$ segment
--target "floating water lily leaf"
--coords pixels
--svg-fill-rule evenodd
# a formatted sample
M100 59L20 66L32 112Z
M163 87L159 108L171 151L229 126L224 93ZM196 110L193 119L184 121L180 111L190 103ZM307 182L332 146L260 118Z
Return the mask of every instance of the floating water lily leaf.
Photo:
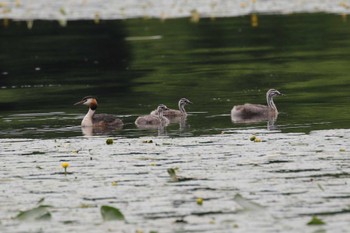
M109 145L113 144L113 139L110 138L106 140L106 144Z
M46 152L40 151L34 151L30 154L35 155L46 154Z
M167 171L172 180L176 182L177 180L178 182L178 176L176 174L176 170L174 168L170 168L168 169L167 170Z
M311 220L306 224L309 225L321 225L325 224L325 222L317 217L318 216L313 216Z
M66 12L64 8L62 8L64 7L60 8L60 12L62 15L66 15Z
M100 210L103 220L107 221L116 220L125 220L125 218L124 216L119 209L109 206L101 206L101 208Z
M48 207L50 207L46 205L41 205L30 210L22 211L15 217L18 219L24 221L44 220L50 220L51 218L51 214L47 208Z
M234 201L244 209L242 210L249 211L260 211L264 209L264 207L243 197L239 194L236 194L234 198Z
M144 143L153 143L153 140L143 140L145 141L141 141Z
M42 197L37 203L38 204L40 204L44 202L45 198L46 197Z
M321 186L323 185L317 184L320 190L325 191L323 187Z
M167 171L169 175L173 182L179 182L192 180L195 178L187 177L183 177L179 176L176 174L177 168L170 168L168 169L167 170Z

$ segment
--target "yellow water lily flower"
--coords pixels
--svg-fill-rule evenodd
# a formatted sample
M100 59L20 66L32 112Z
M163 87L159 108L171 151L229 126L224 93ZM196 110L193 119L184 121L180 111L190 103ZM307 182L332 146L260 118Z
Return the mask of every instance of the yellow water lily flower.
M61 165L64 169L64 173L66 176L67 172L67 168L69 167L69 163L67 162L62 162Z

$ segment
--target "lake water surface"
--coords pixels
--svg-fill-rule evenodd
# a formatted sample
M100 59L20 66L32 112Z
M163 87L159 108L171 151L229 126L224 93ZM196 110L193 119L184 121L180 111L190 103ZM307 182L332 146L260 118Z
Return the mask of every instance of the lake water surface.
M257 28L252 26L250 16L231 18L203 19L198 23L192 23L187 19L174 19L163 21L155 19L137 19L117 21L101 21L98 25L91 21L70 21L62 28L57 21L35 21L29 31L27 22L11 22L1 28L0 43L2 52L0 56L0 75L1 137L20 137L43 138L78 136L82 134L78 126L87 108L72 105L86 95L96 95L99 99L98 112L120 115L126 124L123 130L111 133L115 135L136 137L152 133L138 130L133 123L137 116L148 113L161 103L176 109L180 97L186 97L195 103L187 108L191 114L188 118L187 127L179 132L179 125L172 125L166 129L165 134L175 136L181 135L192 136L215 134L227 129L246 128L266 128L266 122L251 125L231 123L229 115L233 105L247 102L256 103L265 103L265 91L274 87L286 95L275 100L280 113L275 127L284 132L308 132L315 129L349 128L350 112L348 108L350 100L349 58L350 54L350 28L346 18L327 14L298 14L294 15L273 15L259 16Z

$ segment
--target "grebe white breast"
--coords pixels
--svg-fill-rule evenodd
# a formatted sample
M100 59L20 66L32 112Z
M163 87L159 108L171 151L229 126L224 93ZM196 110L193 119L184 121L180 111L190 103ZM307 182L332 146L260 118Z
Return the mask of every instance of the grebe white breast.
M274 118L278 116L278 111L273 99L276 96L284 95L279 92L280 91L273 89L271 89L267 91L266 95L267 105L255 104L253 104L247 103L243 105L235 105L231 111L231 116L232 120L236 120L255 119L262 120L270 118Z
M80 101L74 104L74 105L78 105L83 104L81 105L86 105L90 108L89 109L87 113L83 119L81 123L82 128L83 127L94 127L109 128L114 127L119 128L123 126L123 122L118 117L117 119L114 115L108 114L95 114L98 105L97 103L97 99L94 97L90 96L86 96Z
M171 118L172 117L176 117L187 116L187 113L185 109L185 105L190 104L192 104L193 103L189 100L185 98L181 98L178 103L179 110L173 109L164 110L163 112L163 116ZM151 115L157 115L159 111L155 110L151 112Z
M168 109L165 105L161 104L157 107L157 114L151 115L153 114L141 116L136 119L135 124L138 126L151 126L149 125L158 126L166 126L170 123L169 119L163 116L163 112Z

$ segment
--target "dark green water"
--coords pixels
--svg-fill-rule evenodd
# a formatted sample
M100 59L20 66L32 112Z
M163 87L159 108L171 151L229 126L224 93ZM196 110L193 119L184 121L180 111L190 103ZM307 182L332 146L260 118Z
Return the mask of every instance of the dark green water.
M168 136L194 136L220 133L224 130L247 128L266 128L266 122L255 124L233 124L229 115L233 105L247 102L256 103L265 103L265 92L270 88L275 88L286 94L275 101L280 112L275 126L283 132L307 132L318 129L350 128L350 23L337 15L321 14L298 14L294 15L273 15L259 16L259 27L251 27L250 16L230 18L202 19L197 25L186 19L175 19L162 22L156 19L136 19L121 21L102 21L99 25L89 21L69 21L66 27L62 27L55 21L34 21L33 29L29 30L26 22L9 22L8 26L0 27L0 116L1 138L23 137L50 138L82 135L79 122L88 109L72 105L86 95L96 95L99 99L98 112L115 114L121 117L126 124L123 130L112 132L113 135L129 136L156 135L157 131L138 130L134 124L136 117L148 113L161 102L174 109L180 97L186 97L195 103L186 109L192 113L188 118L187 127L180 130L178 124L171 125L165 130Z

